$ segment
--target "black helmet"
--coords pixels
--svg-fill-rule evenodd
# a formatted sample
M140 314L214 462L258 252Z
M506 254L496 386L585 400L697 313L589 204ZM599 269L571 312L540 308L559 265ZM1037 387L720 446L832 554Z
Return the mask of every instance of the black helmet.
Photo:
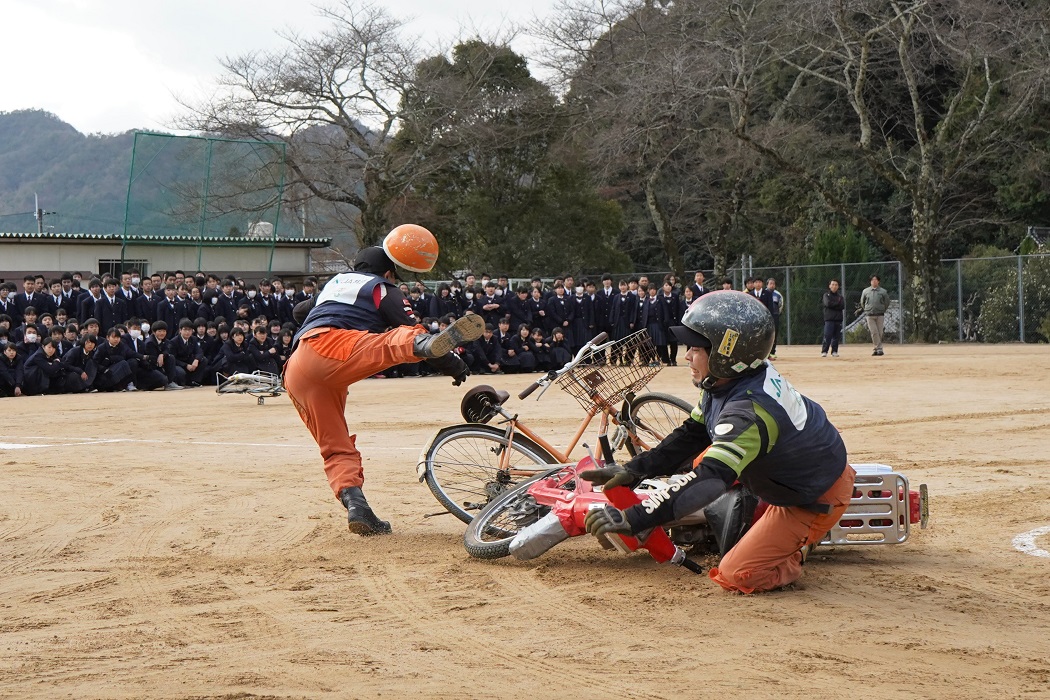
M354 270L358 272L365 272L381 276L386 272L395 270L395 264L388 256L382 247L378 246L371 246L359 250L355 259L354 266Z
M736 378L762 367L773 345L775 333L773 318L764 304L754 296L735 290L723 290L705 293L689 306L682 318L682 325L670 328L680 342L689 346L709 348L709 373L712 378Z

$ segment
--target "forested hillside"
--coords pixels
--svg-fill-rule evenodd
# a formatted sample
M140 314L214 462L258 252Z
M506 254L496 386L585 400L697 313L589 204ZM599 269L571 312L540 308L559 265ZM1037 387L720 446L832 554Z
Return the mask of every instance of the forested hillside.
M112 233L122 229L133 135L129 132L115 135L84 135L54 115L43 111L26 110L0 114L0 231L35 231L38 225L33 217L34 193L39 195L41 207L56 213L46 218L46 224L61 232Z

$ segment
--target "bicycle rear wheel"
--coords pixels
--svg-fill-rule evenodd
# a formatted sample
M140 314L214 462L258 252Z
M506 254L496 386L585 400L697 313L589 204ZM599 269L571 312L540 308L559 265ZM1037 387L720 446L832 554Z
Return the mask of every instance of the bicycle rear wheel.
M482 559L493 559L505 557L510 553L510 545L513 538L520 530L534 523L545 516L551 509L547 506L538 504L528 492L530 486L535 482L559 471L563 467L556 467L540 473L525 481L491 501L469 524L464 535L464 547L471 557Z
M637 437L649 448L654 447L688 418L692 410L692 406L682 399L672 395L658 392L651 392L636 396L632 401L630 407L631 418L636 428ZM626 444L629 453L634 456L644 450L632 440L628 440Z
M513 436L507 469L500 469L501 456L508 447L504 430L483 424L449 426L439 431L431 441L425 453L425 481L435 497L448 511L465 523L470 523L474 516L492 500L515 487L521 481L559 461L546 450L525 436L517 434Z

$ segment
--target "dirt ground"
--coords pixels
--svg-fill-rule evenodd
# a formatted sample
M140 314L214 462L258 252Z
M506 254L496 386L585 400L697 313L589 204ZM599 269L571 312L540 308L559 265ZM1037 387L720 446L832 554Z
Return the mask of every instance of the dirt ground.
M470 560L461 545L463 526L450 516L423 518L441 509L413 472L419 449L438 427L457 421L460 391L441 378L364 381L352 389L347 416L366 458L367 492L377 512L393 521L394 536L368 540L351 535L324 478L316 448L285 396L258 406L250 396L217 395L211 390L0 400L0 698L87 698L604 697L643 698L1050 698L1050 559L1019 552L1011 542L1017 535L1050 525L1050 353L1046 346L890 346L882 359L849 345L838 359L820 359L814 347L782 347L777 366L799 390L822 403L844 436L853 461L889 463L931 490L931 526L902 545L817 550L800 581L787 590L756 596L725 594L709 580L637 555L608 554L587 538L571 541L534 562ZM562 446L582 412L571 398L552 389L538 402L510 402L542 434ZM685 367L664 369L649 388L694 398ZM505 375L492 383L516 393L532 379ZM1036 537L1030 550L1050 550L1048 534Z

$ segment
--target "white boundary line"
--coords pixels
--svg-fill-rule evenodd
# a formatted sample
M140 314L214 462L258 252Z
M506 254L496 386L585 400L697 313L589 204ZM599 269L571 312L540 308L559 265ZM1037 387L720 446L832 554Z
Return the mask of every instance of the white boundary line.
M1013 539L1012 544L1017 551L1034 556L1044 558L1050 558L1050 551L1038 547L1035 542L1038 537L1045 535L1050 534L1050 524L1018 535Z
M0 442L0 450L91 445L96 444L129 443L170 444L176 444L188 446L197 445L217 446L258 447L272 448L277 447L306 449L314 446L309 445L278 443L256 443L215 441L138 439L121 438L117 439L79 440L64 442L54 442L46 444L28 444ZM37 439L46 440L69 440L69 438L56 438L52 436L23 436L10 439L27 440Z

